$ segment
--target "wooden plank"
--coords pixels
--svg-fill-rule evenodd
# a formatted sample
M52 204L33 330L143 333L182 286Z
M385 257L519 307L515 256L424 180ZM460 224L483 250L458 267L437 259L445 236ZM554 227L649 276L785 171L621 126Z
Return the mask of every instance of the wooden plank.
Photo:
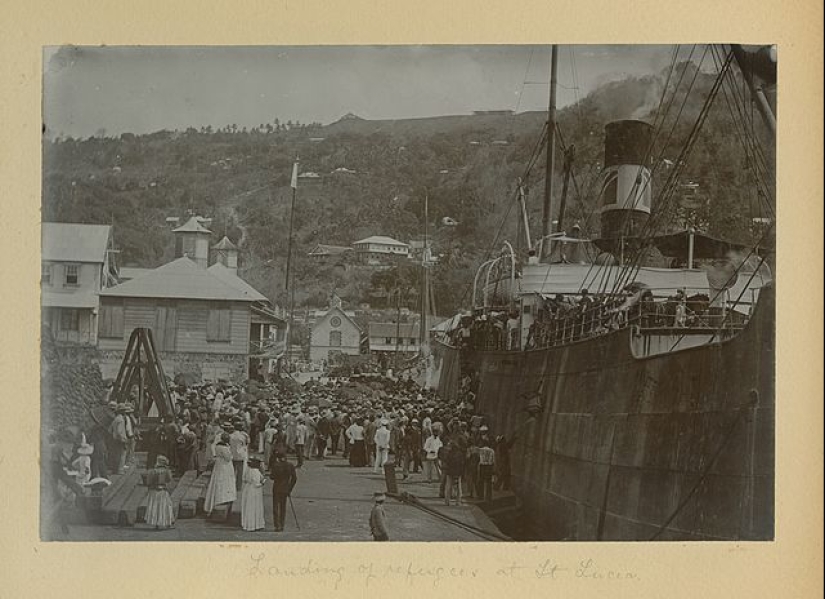
M115 474L110 477L112 484L103 491L103 500L102 502L104 507L119 493L121 489L128 481L128 479L132 471L130 471L125 474L119 475Z
M198 504L199 500L205 493L206 486L208 483L208 479L202 476L194 480L185 493L181 501L178 514L178 518L182 519L193 518L198 515Z
M136 470L132 470L127 474L123 475L124 481L114 494L105 499L101 515L103 521L113 524L120 522L120 514L123 507L135 491L137 487L141 486L141 478L139 474Z
M137 521L137 511L140 504L144 501L148 501L148 488L141 483L135 487L133 492L129 498L124 503L121 508L118 520L121 524L134 525Z
M148 497L149 499L148 488L146 493L136 509L135 522L141 523L145 522L146 511L148 507Z
M195 470L186 471L179 480L174 490L172 491L171 496L173 506L173 510L177 520L181 501L187 490L196 479L197 473Z

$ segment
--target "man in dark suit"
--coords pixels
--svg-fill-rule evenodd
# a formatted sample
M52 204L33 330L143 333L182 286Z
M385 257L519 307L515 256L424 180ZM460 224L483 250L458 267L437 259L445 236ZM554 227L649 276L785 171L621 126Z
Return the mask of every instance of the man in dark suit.
M297 481L296 467L291 463L287 461L285 453L280 449L273 451L269 466L270 477L273 482L273 519L276 532L283 531L285 522L286 512L286 506L288 498Z

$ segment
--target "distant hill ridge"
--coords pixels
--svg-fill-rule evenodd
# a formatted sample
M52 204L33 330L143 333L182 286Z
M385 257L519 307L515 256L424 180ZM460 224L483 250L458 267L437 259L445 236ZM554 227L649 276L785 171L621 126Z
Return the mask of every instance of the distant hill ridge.
M299 303L322 306L333 290L351 304L367 299L371 290L370 274L351 270L326 271L305 256L317 243L347 246L359 238L382 234L407 242L424 231L424 196L428 198L431 236L440 259L433 278L440 313L447 314L461 305L476 266L490 248L503 221L499 240L516 238L517 228L510 201L541 135L547 116L542 111L513 114L475 114L372 121L350 114L329 125L270 122L250 129L233 126L84 139L43 140L43 220L112 224L121 264L156 267L172 258L172 240L165 218L194 212L211 218L215 243L225 234L241 248L241 275L276 302L282 295L288 232L292 163L299 156L301 171L320 174L312 183L300 180L294 220ZM593 234L598 226L598 195L605 123L620 118L639 118L654 122L664 76L611 81L559 113L559 146L576 145L575 178L568 200L568 216ZM755 201L747 167L724 101L717 101L697 142L684 176L700 186L696 224L715 236L749 241L751 210ZM712 74L699 73L674 131L666 148L656 148L654 155L675 159L714 79ZM545 160L537 160L526 180L530 218L536 234L540 221ZM654 194L664 179L661 172L654 177ZM446 216L457 226L440 226ZM673 104L680 107L684 94L675 97Z

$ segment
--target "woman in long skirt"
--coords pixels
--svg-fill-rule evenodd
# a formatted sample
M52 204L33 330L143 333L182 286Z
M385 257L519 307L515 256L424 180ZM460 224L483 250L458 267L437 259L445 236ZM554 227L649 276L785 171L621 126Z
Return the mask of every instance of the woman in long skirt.
M251 458L248 462L248 466L245 470L243 478L243 485L241 505L241 524L243 529L247 531L256 531L265 529L263 497L263 474L261 470L261 460L257 458Z
M234 502L237 498L235 475L231 451L229 447L229 436L225 432L215 447L215 463L207 489L204 508L207 515L211 515L214 507L221 504ZM231 513L231 508L227 513L227 520Z
M356 419L346 432L350 445L349 464L354 467L362 467L367 465L366 450L364 440L364 428Z
M167 487L172 480L172 474L168 466L168 459L160 454L156 459L156 467L148 472L147 483L150 489L149 493L145 519L147 524L155 527L155 529L173 527L175 519L173 504Z

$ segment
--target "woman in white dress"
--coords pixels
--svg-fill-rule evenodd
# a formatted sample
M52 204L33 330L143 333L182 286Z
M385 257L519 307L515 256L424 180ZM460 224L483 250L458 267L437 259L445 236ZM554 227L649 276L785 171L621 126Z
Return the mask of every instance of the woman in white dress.
M261 470L261 460L257 458L251 458L248 462L248 467L244 470L241 506L241 524L243 529L247 531L258 531L265 529L265 523L263 499L263 474Z
M233 503L237 498L235 472L232 460L232 455L229 445L229 436L225 432L215 446L215 463L207 489L204 508L207 515L211 514L215 506L226 503ZM227 520L231 513L231 504L227 514Z

